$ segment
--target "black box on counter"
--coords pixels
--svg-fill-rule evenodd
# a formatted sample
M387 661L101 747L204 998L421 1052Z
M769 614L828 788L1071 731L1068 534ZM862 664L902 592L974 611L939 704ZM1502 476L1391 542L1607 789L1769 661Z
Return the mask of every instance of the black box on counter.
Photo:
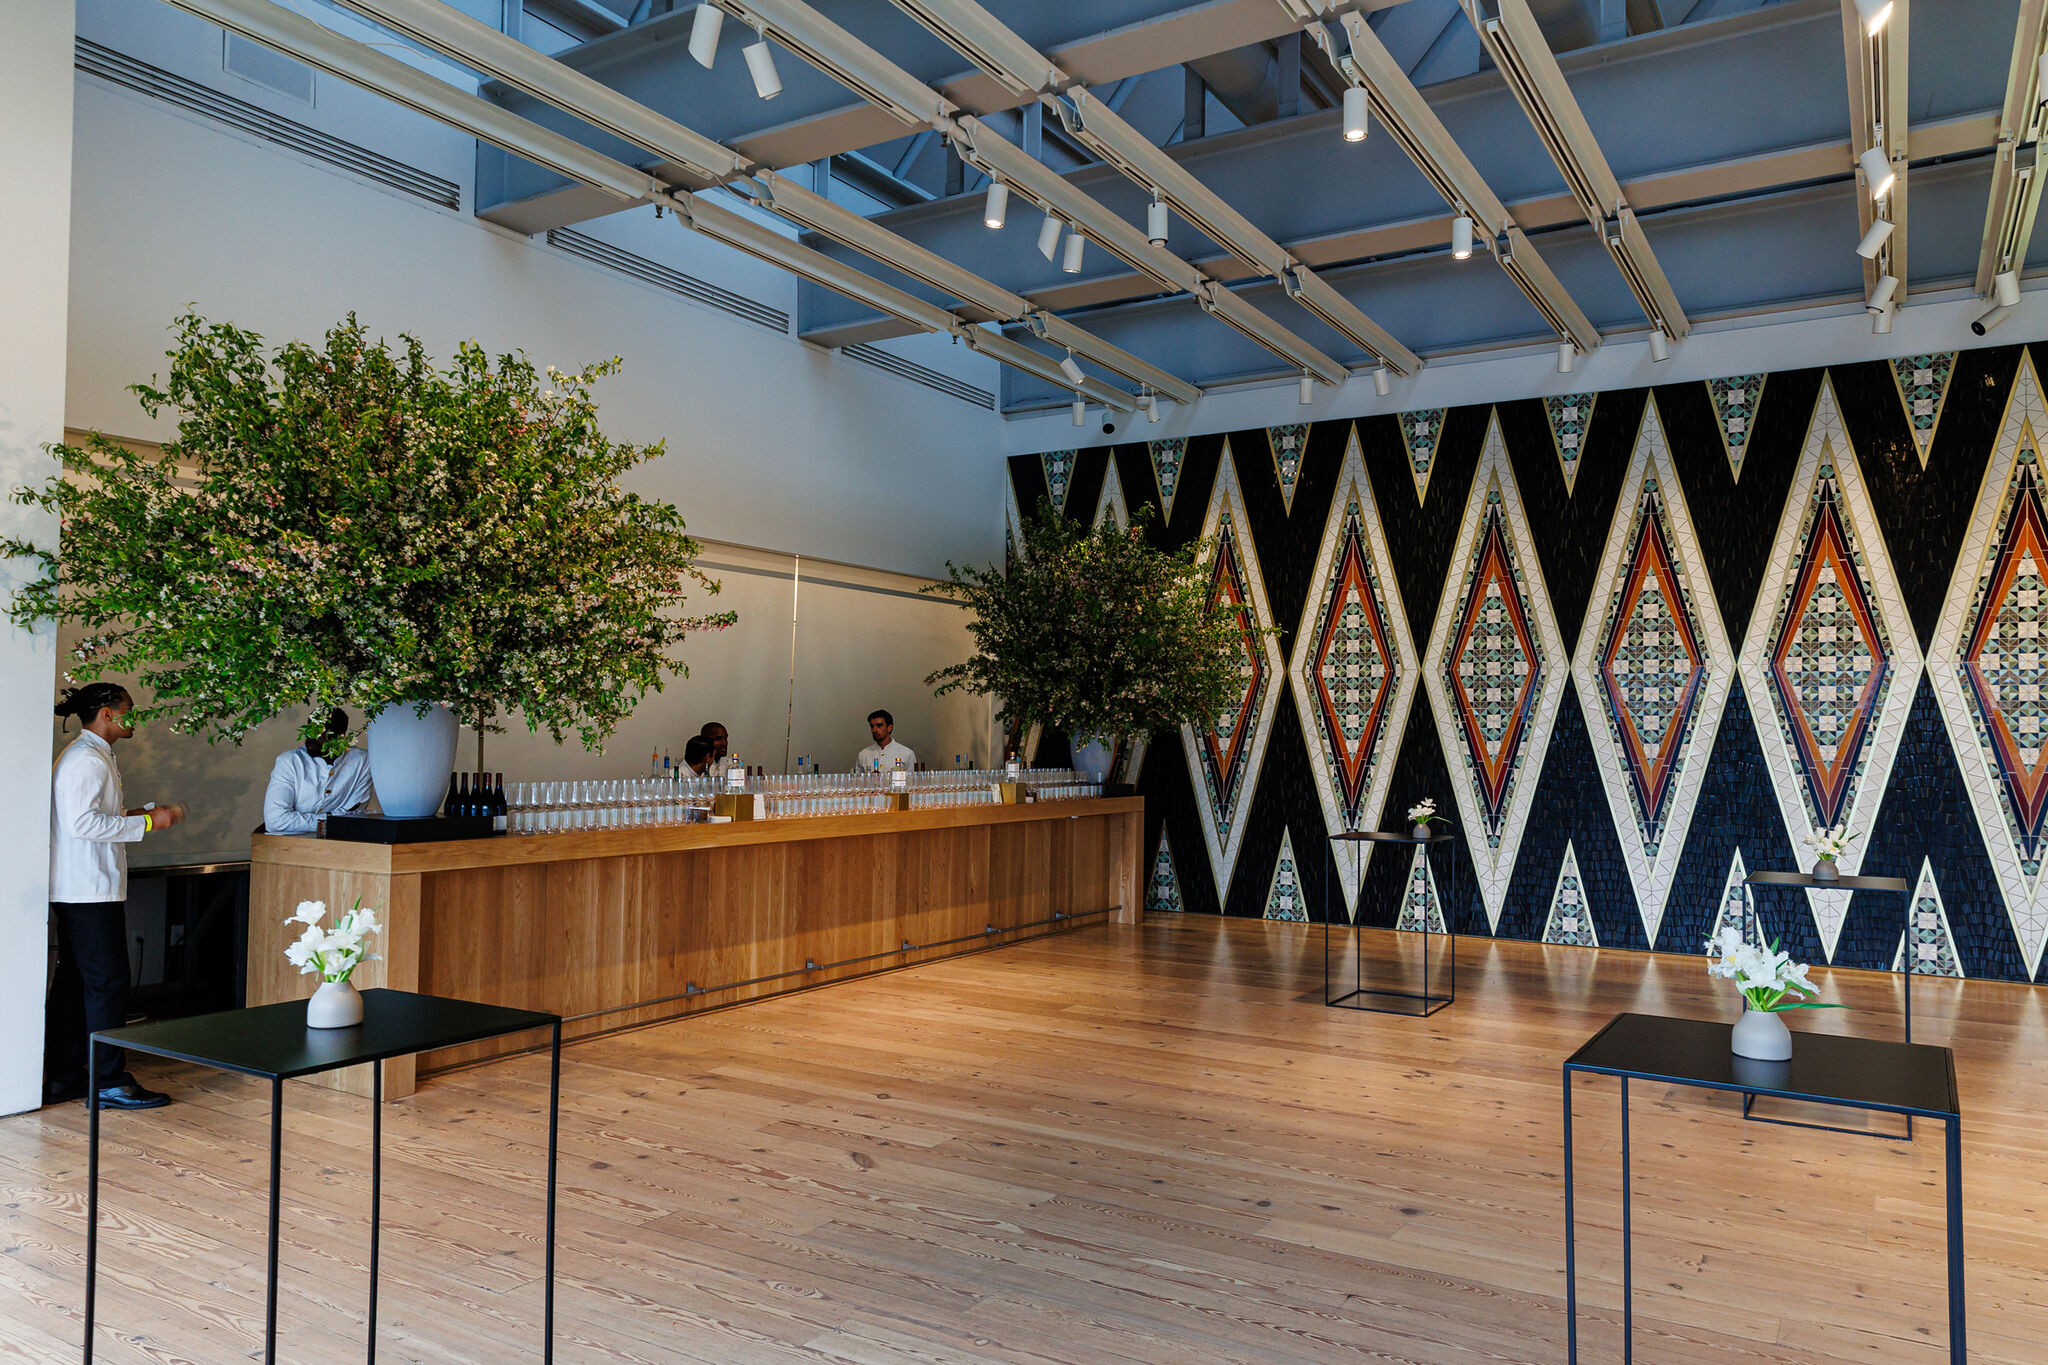
M492 816L394 818L378 815L336 815L326 816L326 839L391 845L490 838L498 834Z

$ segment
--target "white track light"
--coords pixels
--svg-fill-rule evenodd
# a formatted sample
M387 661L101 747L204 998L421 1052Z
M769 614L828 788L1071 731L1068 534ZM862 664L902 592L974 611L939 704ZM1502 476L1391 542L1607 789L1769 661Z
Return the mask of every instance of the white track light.
M2037 59L2036 79L2037 83L2036 96L2036 103L2048 102L2048 51L2044 51Z
M2010 306L1996 304L1971 323L1972 332L1980 336L1986 335L2005 322L2013 310Z
M1870 228L1862 237L1856 249L1858 255L1866 259L1874 259L1892 233L1894 225L1890 220L1881 217L1874 219Z
M1082 270L1085 237L1078 229L1070 232L1065 247L1061 264L1062 272L1069 274L1077 274Z
M1994 276L1993 282L1994 288L1993 298L1998 305L2009 307L2016 306L2020 300L2020 290L2017 272L2008 270Z
M688 51L700 66L710 70L714 63L725 17L723 11L708 3L700 3L697 7L693 19Z
M783 88L775 64L771 48L764 35L742 50L758 96L763 99L770 99L780 94Z
M1368 128L1367 120L1369 100L1367 92L1363 87L1353 85L1345 89L1342 102L1343 114L1343 135L1347 142L1360 142L1366 139Z
M1892 330L1892 324L1896 309L1892 307L1872 311L1872 330L1874 335L1888 335Z
M1061 371L1066 375L1070 382L1078 386L1084 381L1085 375L1082 369L1076 361L1070 349L1065 356L1059 363Z
M1314 401L1315 382L1312 373L1305 370L1299 379L1298 396L1299 403L1304 406L1311 405Z
M1064 227L1062 220L1054 213L1048 212L1039 231L1037 245L1040 252L1049 262L1055 260L1061 233Z
M1561 374L1570 374L1574 371L1577 352L1574 343L1566 341L1559 344L1557 359L1557 372Z
M1157 423L1160 419L1159 407L1157 393L1147 391L1143 400L1143 408L1148 422Z
M1169 214L1167 204L1156 199L1150 203L1147 213L1147 238L1153 245L1164 246L1168 240Z
M1894 0L1855 0L1855 6L1867 36L1874 36L1884 27L1894 8Z
M1661 363L1669 359L1669 346L1668 337L1660 326L1650 331L1648 339L1649 350L1654 363Z
M1375 392L1378 397L1387 397L1391 388L1390 373L1384 364L1374 369L1372 379Z
M1881 149L1872 146L1859 156L1858 163L1864 173L1869 192L1873 199L1883 198L1890 191L1896 177L1890 162Z
M1900 283L1895 275L1886 274L1879 277L1873 288L1866 305L1867 309L1874 311L1881 311L1890 307Z
M1086 401L1078 398L1071 403L1072 425L1078 428L1084 426L1086 422Z
M1000 229L1005 225L1009 192L1009 188L1005 182L992 179L987 189L984 216L985 226L991 229Z
M1454 258L1458 260L1469 259L1473 253L1473 246L1475 227L1474 221L1470 216L1461 215L1453 221L1452 253Z

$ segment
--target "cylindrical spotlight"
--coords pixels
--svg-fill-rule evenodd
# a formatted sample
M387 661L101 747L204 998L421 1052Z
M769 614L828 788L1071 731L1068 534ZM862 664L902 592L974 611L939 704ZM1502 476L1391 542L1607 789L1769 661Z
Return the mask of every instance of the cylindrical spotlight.
M1868 310L1879 311L1890 307L1899 286L1899 279L1895 276L1888 274L1879 277L1873 288L1866 305Z
M1367 118L1369 101L1367 91L1361 86L1347 86L1342 99L1344 139L1349 142L1360 142L1366 139L1368 130Z
M761 36L753 43L744 48L743 53L758 96L763 99L770 99L782 93L782 85L775 65L772 50L765 37Z
M1390 374L1385 365L1380 365L1373 372L1372 380L1376 396L1385 397L1389 395L1391 386Z
M1005 225L1009 190L1005 182L992 179L987 189L984 216L984 225L991 229L1000 229Z
M1144 409L1148 422L1157 423L1160 419L1159 407L1157 393L1147 392L1143 401Z
M693 59L702 67L710 69L714 63L725 17L723 12L712 4L699 3L693 17L688 50Z
M1071 404L1072 420L1072 425L1077 428L1086 425L1086 401L1077 397Z
M2011 307L2004 305L1995 305L1970 324L1974 334L1981 336L1986 335L2004 323L2013 311Z
M2037 60L2037 102L2048 102L2048 51L2044 51Z
M1895 179L1895 173L1890 162L1881 149L1873 147L1863 152L1857 161L1864 173L1869 193L1873 199L1883 198L1890 191Z
M1652 330L1648 337L1648 345L1653 363L1661 363L1669 359L1669 339L1660 326Z
M1061 370L1073 384L1078 385L1084 381L1085 375L1082 369L1076 361L1070 349L1063 359L1059 362Z
M1996 274L1993 281L1994 287L1993 298L1997 304L2007 307L2016 306L2020 299L2020 288L2016 271L2009 270Z
M1311 405L1314 401L1315 380L1312 374L1305 370L1299 379L1298 394L1298 400L1301 405L1306 406Z
M1070 274L1077 274L1081 271L1086 238L1076 229L1070 232L1065 246L1061 264L1062 272Z
M1167 205L1162 201L1156 199L1150 203L1147 213L1147 238L1154 245L1164 246L1168 240L1169 214Z
M1874 259L1892 233L1894 225L1890 220L1881 217L1874 219L1870 228L1862 237L1856 249L1858 255L1866 259Z
M1473 253L1473 246L1475 227L1474 219L1466 215L1461 215L1453 221L1452 254L1456 260L1467 260Z
M1855 0L1855 6L1867 36L1875 36L1886 24L1894 8L1894 0Z
M1556 371L1561 374L1570 374L1574 371L1577 352L1574 343L1570 341L1563 341L1558 348Z
M1062 220L1055 214L1048 211L1039 231L1037 245L1040 252L1049 262L1055 259L1061 233L1064 227Z
M1872 311L1872 329L1874 335L1888 335L1892 330L1892 324L1896 309L1891 307Z

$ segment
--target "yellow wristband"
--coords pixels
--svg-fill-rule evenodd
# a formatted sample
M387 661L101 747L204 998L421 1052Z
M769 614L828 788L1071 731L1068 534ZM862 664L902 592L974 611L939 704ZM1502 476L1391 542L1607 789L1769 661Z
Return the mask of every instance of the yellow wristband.
M145 833L153 832L153 815L146 811L143 815Z

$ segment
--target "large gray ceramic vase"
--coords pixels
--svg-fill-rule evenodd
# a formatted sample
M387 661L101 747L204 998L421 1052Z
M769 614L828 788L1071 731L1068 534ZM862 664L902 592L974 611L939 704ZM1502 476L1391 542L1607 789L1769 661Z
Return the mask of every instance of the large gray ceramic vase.
M1105 782L1113 759L1113 750L1109 740L1101 736L1085 736L1075 735L1070 745L1074 769L1088 775L1096 783Z
M368 724L368 758L376 795L384 815L396 818L419 818L435 815L447 791L457 748L459 725L453 713L442 703L429 704L424 715L416 713L416 702L399 702L378 713Z

